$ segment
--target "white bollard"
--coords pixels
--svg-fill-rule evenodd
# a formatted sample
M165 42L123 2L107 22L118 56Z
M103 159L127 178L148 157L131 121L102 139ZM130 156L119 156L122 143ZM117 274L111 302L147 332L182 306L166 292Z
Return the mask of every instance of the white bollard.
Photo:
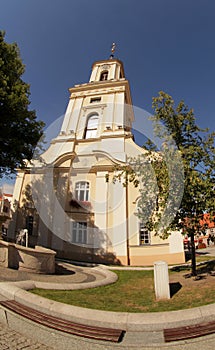
M165 299L170 299L170 290L169 283L168 264L164 261L158 261L154 263L154 279L155 291L156 299L160 300Z

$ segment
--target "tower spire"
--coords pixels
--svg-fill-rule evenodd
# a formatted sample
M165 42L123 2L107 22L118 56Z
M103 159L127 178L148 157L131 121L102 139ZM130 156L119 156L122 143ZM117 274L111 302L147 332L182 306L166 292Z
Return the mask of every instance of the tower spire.
M114 56L114 55L116 48L116 44L114 43L113 42L111 48L111 53L110 58L111 60Z

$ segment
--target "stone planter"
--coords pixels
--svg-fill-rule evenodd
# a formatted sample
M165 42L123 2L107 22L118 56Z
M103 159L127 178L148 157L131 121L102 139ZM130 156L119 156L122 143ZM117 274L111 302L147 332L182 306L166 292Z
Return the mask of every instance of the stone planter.
M5 267L14 268L23 271L35 273L48 274L55 274L55 258L56 252L52 250L43 247L37 246L34 248L25 247L17 244L1 241L0 242L0 265Z

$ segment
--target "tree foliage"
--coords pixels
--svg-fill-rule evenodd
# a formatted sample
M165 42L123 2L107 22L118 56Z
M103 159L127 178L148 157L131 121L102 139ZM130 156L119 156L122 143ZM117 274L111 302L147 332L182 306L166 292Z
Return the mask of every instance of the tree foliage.
M205 213L208 213L212 221L214 221L215 213L214 191L215 187L215 133L211 132L207 129L201 129L196 123L193 109L189 109L185 104L183 100L175 107L172 97L161 91L158 97L153 98L153 104L154 112L153 120L155 124L155 129L159 136L163 136L168 141L170 137L174 140L176 146L180 153L183 166L184 176L184 187L183 194L180 205L173 220L167 229L168 230L172 228L181 229L191 238L192 262L192 275L196 276L195 242L194 240L195 234L199 233L208 227L202 228L200 223ZM160 135L160 121L165 128L165 133Z
M144 224L146 228L165 238L174 230L182 230L191 237L192 247L192 271L195 276L196 274L194 235L202 229L200 222L206 212L210 214L211 220L214 220L215 214L215 203L214 199L215 179L215 150L214 143L215 133L211 132L207 129L202 129L197 125L193 110L188 108L182 100L176 107L171 96L166 93L161 91L158 96L153 98L153 104L154 114L151 118L154 126L154 133L162 142L162 147L158 150L150 140L143 146L146 150L144 154L130 160L128 165L119 169L115 178L122 179L123 176L125 186L129 182L133 182L135 186L139 186L140 196L137 215Z
M180 153L183 167L184 177L184 187L183 196L174 221L172 222L172 226L180 227L185 226L188 234L200 230L199 221L205 212L209 212L213 218L215 211L214 192L215 184L215 151L214 142L215 132L210 133L208 129L202 129L197 125L193 110L188 108L182 100L175 108L173 98L164 92L160 92L158 97L153 98L154 115L152 118L155 125L155 129L159 136L165 138L168 143L171 137ZM159 126L161 121L165 131L160 134Z
M17 44L15 43L10 44L5 42L4 38L5 34L3 31L0 31L0 146L0 178L4 174L14 173L17 167L24 167L27 160L31 159L35 147L42 134L43 122L37 120L35 112L28 109L30 103L29 99L30 91L30 86L23 81L21 77L25 70L25 68L22 62Z

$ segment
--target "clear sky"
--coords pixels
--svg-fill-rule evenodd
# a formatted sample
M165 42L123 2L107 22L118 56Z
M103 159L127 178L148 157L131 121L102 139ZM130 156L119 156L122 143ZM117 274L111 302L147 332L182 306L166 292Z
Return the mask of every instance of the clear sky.
M26 66L26 71L23 77L24 81L31 85L31 109L35 109L39 119L44 121L47 126L64 113L68 102L68 88L75 84L88 82L92 63L97 60L107 59L110 54L110 49L112 42L116 42L117 46L115 56L124 62L125 76L130 82L133 104L150 112L152 99L161 90L170 94L178 102L181 98L194 110L198 124L202 127L208 127L211 131L215 129L214 107L215 91L215 1L211 0L18 0L0 0L0 28L6 31L6 42L17 42L20 49L22 59Z

